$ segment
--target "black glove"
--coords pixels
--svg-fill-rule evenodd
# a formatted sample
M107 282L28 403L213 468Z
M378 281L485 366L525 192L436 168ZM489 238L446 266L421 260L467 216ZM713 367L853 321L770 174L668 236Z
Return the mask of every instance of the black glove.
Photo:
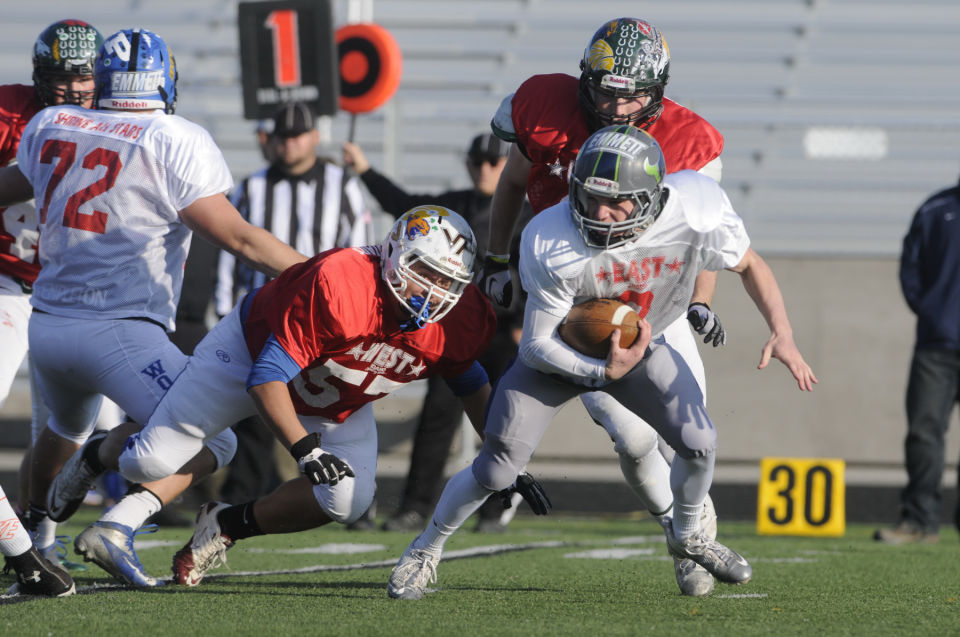
M306 436L290 447L290 452L298 464L299 470L315 485L326 484L335 485L343 478L356 476L348 464L334 455L323 451L320 446L320 433L311 433Z
M481 289L492 302L505 309L510 307L512 299L512 282L509 267L509 255L495 255L487 253L483 261L481 274L478 284Z
M529 473L523 472L518 475L514 485L498 492L506 509L512 506L511 497L514 492L519 493L528 504L536 515L546 515L552 507L552 503L540 483Z
M696 332L705 336L703 342L708 343L712 342L713 346L716 347L726 343L726 335L717 315L711 310L707 304L698 302L691 304L688 308L687 318Z

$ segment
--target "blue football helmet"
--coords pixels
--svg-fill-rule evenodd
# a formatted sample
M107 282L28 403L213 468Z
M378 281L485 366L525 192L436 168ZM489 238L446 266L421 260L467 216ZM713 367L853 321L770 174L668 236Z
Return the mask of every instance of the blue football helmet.
M119 31L105 40L95 65L96 107L133 110L162 108L168 114L174 113L177 98L176 87L178 75L174 58L168 46L158 35L145 29L136 28Z

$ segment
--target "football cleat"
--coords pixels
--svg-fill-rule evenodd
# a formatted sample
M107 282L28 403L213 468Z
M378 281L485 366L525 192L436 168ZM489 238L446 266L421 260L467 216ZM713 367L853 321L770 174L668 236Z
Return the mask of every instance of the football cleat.
M663 524L666 534L668 550L674 557L690 559L706 569L711 574L722 582L732 584L743 584L749 582L752 575L752 569L746 560L733 550L718 542L707 537L705 529L700 530L691 536L681 539L676 537L673 532L672 519L664 519Z
M131 527L114 522L98 521L89 526L75 539L75 552L83 556L85 561L92 561L120 581L131 586L142 588L162 586L162 581L149 575L145 570L134 549L134 537L140 534L156 532L157 528L154 524L134 531Z
M441 557L423 549L416 549L411 545L405 551L392 571L388 584L388 594L390 598L398 599L419 600L428 592L427 585L437 581L436 568Z
M31 547L24 555L6 558L7 567L13 569L16 573L17 580L6 592L7 596L31 595L53 597L64 597L76 593L75 584L69 573L54 562L43 557L35 547Z
M84 452L89 445L106 437L108 432L99 432L92 435L81 448L70 457L55 477L47 493L46 505L49 518L56 522L63 522L73 515L83 501L95 480L101 472L95 471L84 458Z
M201 507L197 515L195 531L189 542L174 555L172 569L175 582L185 586L195 586L199 584L207 571L220 565L226 565L226 551L234 545L233 541L221 531L217 517L218 512L231 505L220 502L208 502Z
M674 557L675 576L679 588L682 594L687 596L702 597L710 595L715 587L714 577L704 568L689 558L682 558ZM700 525L704 535L711 540L715 540L717 533L717 518L712 500L708 495L704 503L700 521Z
M55 564L59 564L64 568L70 571L76 571L81 572L87 570L87 566L80 562L72 562L67 559L67 544L71 542L73 538L68 535L57 535L54 541L49 546L37 548L44 558Z

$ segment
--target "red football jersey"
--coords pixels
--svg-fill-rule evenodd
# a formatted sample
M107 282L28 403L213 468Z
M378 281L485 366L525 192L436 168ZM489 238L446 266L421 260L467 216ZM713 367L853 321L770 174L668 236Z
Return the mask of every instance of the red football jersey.
M527 195L535 214L555 204L568 194L567 170L590 133L580 108L578 96L578 78L563 74L534 75L519 86L512 100L512 120L518 141L533 164L527 182ZM720 155L723 147L723 137L712 125L692 111L664 97L662 115L646 129L659 143L663 152L668 173L686 169L698 170Z
M270 333L303 370L287 384L298 414L323 416L340 422L365 404L382 397L412 381L435 375L454 377L466 371L490 343L497 324L492 306L474 285L469 285L454 308L441 321L404 333L394 315L395 299L381 278L379 255L374 248L331 249L289 269L261 288L252 301L245 326L248 349L255 360Z
M19 278L28 283L33 283L40 268L37 258L36 244L38 233L36 212L32 205L19 204L8 208L0 207L0 273ZM15 159L23 131L29 121L40 109L32 86L16 84L0 86L0 166L5 166Z

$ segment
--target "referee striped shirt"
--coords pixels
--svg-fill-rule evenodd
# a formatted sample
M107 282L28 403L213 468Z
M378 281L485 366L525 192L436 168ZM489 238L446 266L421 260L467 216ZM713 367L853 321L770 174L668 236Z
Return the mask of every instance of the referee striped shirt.
M352 177L343 185L343 169L336 164L319 159L304 175L289 176L274 166L266 167L243 180L229 197L245 219L253 225L264 228L308 257L332 248L373 244L371 215L364 205L359 179ZM218 266L215 302L217 315L223 316L230 312L239 296L264 284L267 277L235 259L231 254L221 250Z

